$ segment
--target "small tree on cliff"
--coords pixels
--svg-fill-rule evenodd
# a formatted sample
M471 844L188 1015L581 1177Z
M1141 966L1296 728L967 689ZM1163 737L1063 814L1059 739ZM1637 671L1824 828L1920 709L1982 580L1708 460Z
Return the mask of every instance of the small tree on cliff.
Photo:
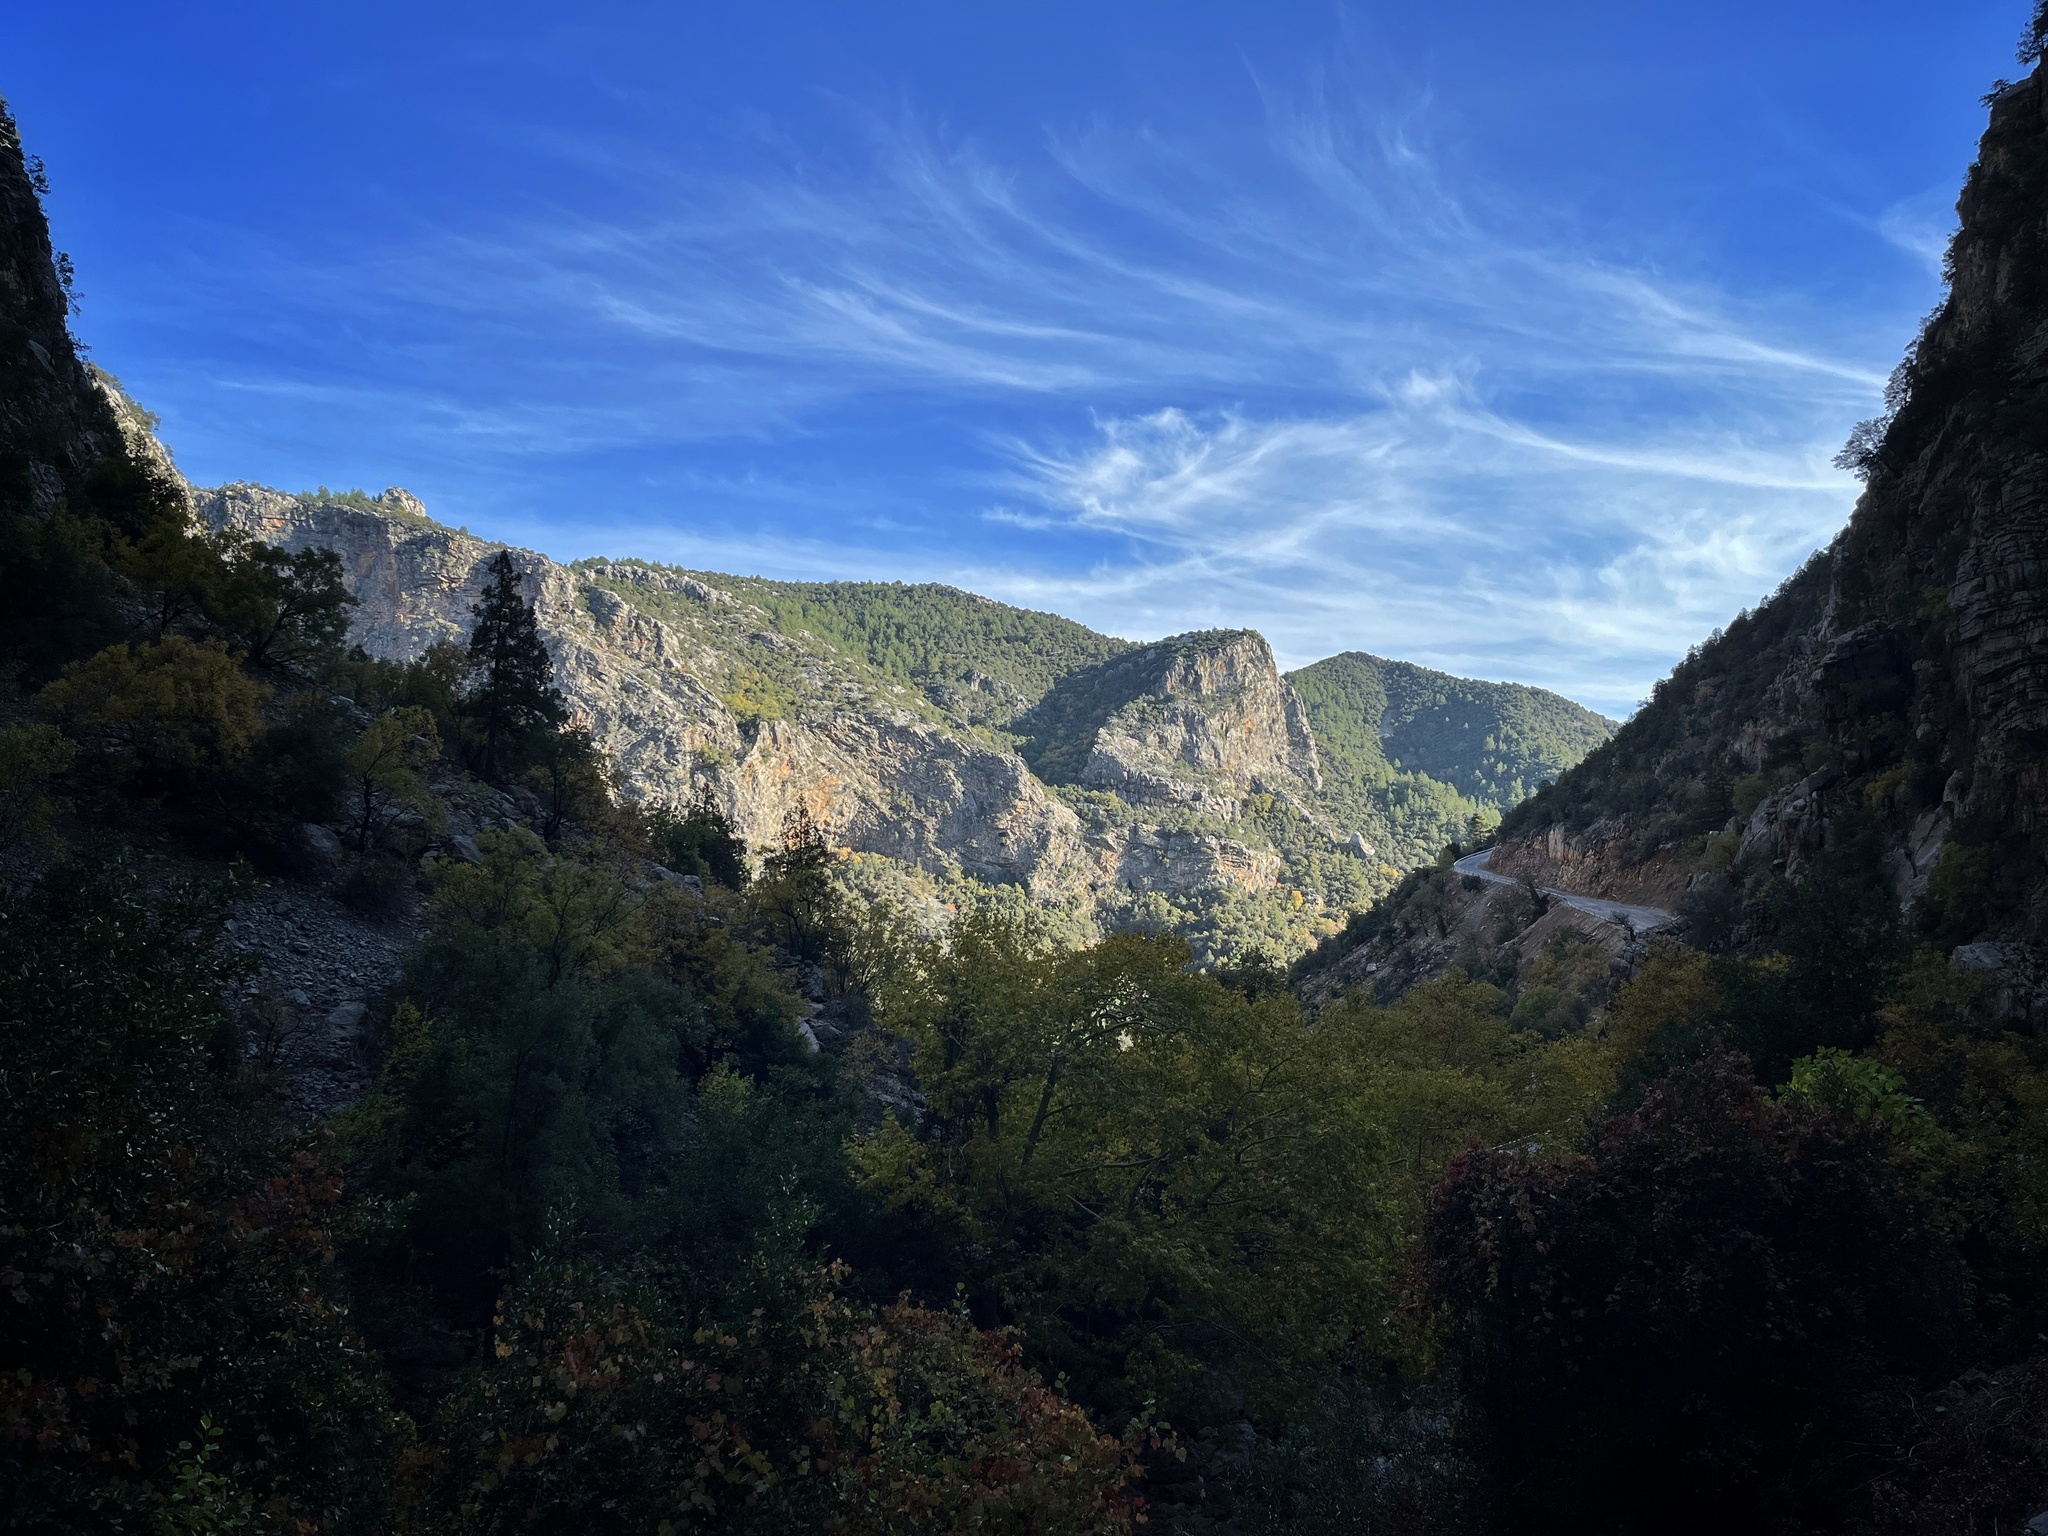
M523 745L537 730L558 728L567 717L563 699L552 683L552 661L540 637L533 607L524 600L518 587L522 576L504 550L490 563L488 584L472 610L476 620L468 650L471 684L465 703L481 738L479 768L486 777L496 776L509 752Z

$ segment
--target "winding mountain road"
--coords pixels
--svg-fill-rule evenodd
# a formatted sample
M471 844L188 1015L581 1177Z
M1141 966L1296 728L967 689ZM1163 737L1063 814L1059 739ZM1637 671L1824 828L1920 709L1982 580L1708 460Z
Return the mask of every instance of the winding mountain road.
M1618 923L1639 934L1674 925L1679 921L1672 912L1659 908L1629 904L1569 892L1549 887L1538 887L1544 895L1606 921ZM1492 850L1487 849L1458 859L1453 866L1457 873L1501 884L1518 884L1515 878L1494 872L1488 867Z

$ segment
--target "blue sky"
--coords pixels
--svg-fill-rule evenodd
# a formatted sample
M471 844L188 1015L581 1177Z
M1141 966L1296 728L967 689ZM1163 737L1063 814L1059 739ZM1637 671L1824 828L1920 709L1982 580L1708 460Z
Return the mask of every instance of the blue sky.
M1828 465L1939 293L1939 254L1993 78L2010 73L2026 0L1543 4L992 0L939 3L149 5L72 0L11 17L0 84L50 174L54 233L79 270L80 334L148 407L192 479L415 490L439 517L564 558L607 552L773 576L940 579L1139 638L1212 625L1257 626L1291 666L1354 647L1473 675L1534 682L1623 714L1693 641L1766 593L1842 524L1856 486Z

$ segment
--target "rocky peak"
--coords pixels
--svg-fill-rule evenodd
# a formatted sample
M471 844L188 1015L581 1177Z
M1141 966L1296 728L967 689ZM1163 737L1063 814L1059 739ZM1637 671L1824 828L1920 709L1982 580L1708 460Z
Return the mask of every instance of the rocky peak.
M425 504L410 491L397 487L390 487L375 498L376 502L395 515L423 520L427 518Z
M1268 642L1254 631L1200 632L1167 639L1111 661L1103 670L1103 681L1128 692L1096 731L1079 778L1085 787L1113 792L1134 803L1179 804L1211 814L1234 815L1245 796L1252 793L1311 794L1322 786L1316 747L1301 699L1279 672Z

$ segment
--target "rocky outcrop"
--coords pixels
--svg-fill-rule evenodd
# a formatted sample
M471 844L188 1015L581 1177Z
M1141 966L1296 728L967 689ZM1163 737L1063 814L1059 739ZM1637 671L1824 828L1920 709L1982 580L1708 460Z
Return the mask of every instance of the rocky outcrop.
M1103 687L1123 686L1128 699L1097 729L1079 779L1086 787L1111 792L1132 803L1186 806L1206 815L1235 816L1246 795L1257 792L1306 797L1322 787L1316 747L1301 699L1277 669L1269 644L1253 631L1234 631L1174 637L1112 661L1101 670Z
M1334 944L1316 952L1294 975L1297 993L1310 1008L1320 1008L1351 992L1384 1004L1394 1000L1417 985L1442 978L1455 966L1471 976L1502 983L1512 971L1518 991L1528 989L1540 958L1558 946L1584 949L1577 972L1601 997L1648 952L1651 940L1628 926L1555 900L1532 903L1521 887L1443 872L1407 889L1407 901L1382 915L1359 942Z
M1184 898L1206 889L1232 887L1251 892L1268 890L1280 883L1281 861L1268 850L1254 848L1236 840L1189 829L1139 828L1111 840L1114 883L1131 890Z
M664 627L603 592L590 590L573 572L532 551L516 550L528 599L533 602L556 667L557 684L635 789L650 799L688 798L696 769L707 753L731 760L742 750L737 725L719 700L697 680L684 647ZM413 661L435 643L465 641L473 620L470 611L486 580L485 566L501 547L429 521L417 499L402 490L387 491L371 505L292 496L260 487L234 485L196 495L197 512L213 528L232 528L284 549L329 548L341 554L347 585L358 600L350 636L371 655Z
M7 498L45 517L62 501L77 494L116 440L90 369L77 355L67 329L69 302L55 263L55 255L15 124L0 105L0 483Z
M1080 848L1080 825L1015 756L963 739L896 703L800 638L777 634L766 614L699 580L628 564L567 568L532 551L514 550L555 666L557 686L638 795L651 800L685 800L702 783L719 796L741 833L758 848L777 844L788 812L801 803L837 842L931 870L1053 891ZM320 500L240 484L197 494L198 512L214 528L232 528L285 549L330 548L341 554L348 586L358 600L351 636L372 655L413 660L434 644L464 640L489 561L501 547L433 523L417 499L398 489L366 500ZM757 655L772 662L792 684L786 717L742 720L718 690ZM672 624L620 596L621 584L638 584L685 604Z
M15 122L0 102L0 509L45 520L60 507L102 519L134 537L167 502L173 504L181 482L149 430L149 420L108 376L81 357L69 334L69 270L53 247L38 196L38 173L26 159Z
M1539 838L1499 843L1488 865L1493 872L1563 891L1644 906L1671 909L1683 898L1694 861L1682 851L1666 848L1645 855L1636 848L1627 817L1598 822L1572 835L1555 824Z
M839 844L937 871L955 870L984 881L1025 885L1036 894L1051 894L1066 884L1082 838L1075 813L1054 800L1015 755L978 748L909 715L868 716L837 712L827 717L774 722L761 727L733 772L721 778L736 823L765 845L799 803Z

